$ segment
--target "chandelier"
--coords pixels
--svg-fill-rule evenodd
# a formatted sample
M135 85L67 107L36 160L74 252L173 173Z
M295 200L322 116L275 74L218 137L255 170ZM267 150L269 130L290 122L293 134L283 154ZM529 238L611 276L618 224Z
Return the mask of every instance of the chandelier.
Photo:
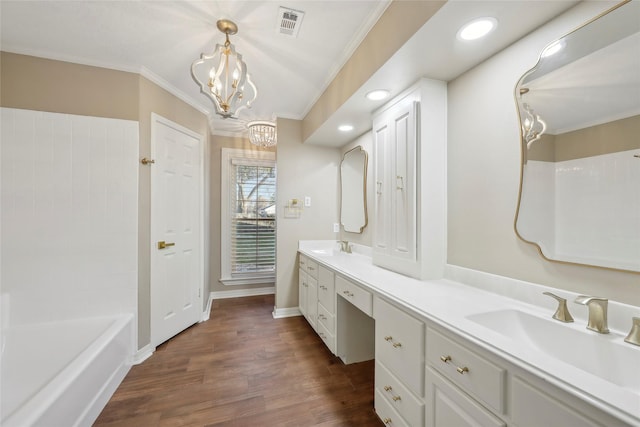
M247 124L250 142L255 145L264 148L276 145L277 141L277 131L274 123L266 121L252 121Z
M257 95L257 90L249 75L241 54L236 52L235 46L230 43L229 35L238 33L238 26L230 20L223 19L217 21L217 28L227 37L224 45L216 44L214 51L210 54L202 53L199 59L195 60L191 67L191 74L193 78L200 87L201 92L212 100L217 113L224 118L235 117L239 111L245 108L250 108ZM245 93L246 85L251 88L253 97L249 98Z

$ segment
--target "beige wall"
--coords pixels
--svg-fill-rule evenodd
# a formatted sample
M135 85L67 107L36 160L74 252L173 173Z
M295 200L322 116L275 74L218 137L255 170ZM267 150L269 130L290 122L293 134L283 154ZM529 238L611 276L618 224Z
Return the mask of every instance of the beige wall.
M222 148L231 148L249 150L260 150L259 148L251 144L248 139L240 137L233 137L214 135L210 136L211 145L210 156L211 172L210 181L210 225L209 240L211 244L209 258L210 269L211 273L209 281L209 289L213 292L257 288L261 288L270 285L240 285L226 286L219 281L221 274L221 158ZM277 151L274 146L267 151Z
M357 90L425 23L444 5L447 1L402 1L396 0L391 2L376 24L372 28L303 120L303 142L311 135Z
M145 78L136 74L10 53L1 52L1 82L0 105L4 107L133 120L139 121L139 157L150 157L151 111L205 136L207 142L208 128L207 119L205 115ZM140 348L150 343L150 284L150 166L141 166L139 170L138 242L138 344ZM209 155L208 143L205 147L205 226L208 226L208 185ZM205 264L205 279L208 283L209 273ZM208 244L205 240L205 257L207 257Z
M611 4L597 2L584 2L448 84L448 263L514 278L587 294L598 295L635 305L640 305L640 275L597 268L549 262L541 257L535 247L518 239L514 231L514 218L520 184L520 148L517 115L514 100L514 87L520 76L536 63L539 53L545 45L601 12Z
M339 163L341 159L340 149L302 145L302 121L278 119L277 172L277 258L276 309L298 307L297 254L298 240L317 240L336 239L338 234L333 232L333 223L338 222L338 191ZM303 200L305 196L311 197L312 206L304 209L299 218L284 218L284 208L287 200L294 198Z
M372 225L374 200L374 190L375 186L373 165L373 138L371 132L367 132L341 148L340 155L343 156L348 151L355 147L360 146L367 152L367 157L368 161L367 168L367 180L366 184L367 190L366 199L367 203L368 223L361 234L344 231L342 225L339 239L367 246L372 246L372 238L373 229ZM341 194L339 190L338 195L338 208L340 213L340 206Z

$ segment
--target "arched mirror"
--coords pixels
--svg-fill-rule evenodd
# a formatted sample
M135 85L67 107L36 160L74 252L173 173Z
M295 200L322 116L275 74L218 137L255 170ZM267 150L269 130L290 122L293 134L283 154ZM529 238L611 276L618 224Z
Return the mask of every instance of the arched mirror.
M361 146L357 146L344 154L341 164L341 224L346 232L358 233L362 233L368 222L367 214L366 197L367 164L368 160L367 152Z
M624 2L562 38L549 44L542 52L538 63L518 81L515 94L520 118L522 155L521 189L515 226L517 234L525 241L536 245L546 259L630 271L640 271L640 1Z

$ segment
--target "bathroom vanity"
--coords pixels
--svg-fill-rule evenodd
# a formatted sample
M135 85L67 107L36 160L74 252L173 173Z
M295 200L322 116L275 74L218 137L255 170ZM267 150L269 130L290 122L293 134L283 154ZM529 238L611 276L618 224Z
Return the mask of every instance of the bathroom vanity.
M611 333L605 335L586 330L586 308L572 303L576 295L546 287L448 265L444 279L420 281L373 265L369 248L353 245L353 253L344 253L335 241L301 241L299 245L300 310L331 351L347 364L375 358L375 408L381 420L388 426L602 426L640 426L640 347L625 343L623 338L640 308L612 302L609 308ZM557 303L541 293L550 290L568 299L575 323L562 323L551 319Z

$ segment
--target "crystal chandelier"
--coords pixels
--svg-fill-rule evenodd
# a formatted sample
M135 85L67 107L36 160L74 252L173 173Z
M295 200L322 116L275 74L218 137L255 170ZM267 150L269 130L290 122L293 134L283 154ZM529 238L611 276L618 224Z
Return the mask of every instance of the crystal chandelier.
M191 67L191 74L193 78L200 87L201 92L212 100L217 113L224 118L236 117L238 112L245 108L250 108L257 95L257 90L247 71L246 65L242 59L242 55L236 52L235 46L230 43L229 35L238 33L238 26L230 20L222 19L217 22L217 27L226 37L225 45L217 44L214 50L211 54L202 53L199 59L195 60ZM244 91L248 85L251 89L253 95L250 99Z
M247 124L250 142L255 145L264 148L276 145L277 141L277 131L274 123L266 121L254 121Z

